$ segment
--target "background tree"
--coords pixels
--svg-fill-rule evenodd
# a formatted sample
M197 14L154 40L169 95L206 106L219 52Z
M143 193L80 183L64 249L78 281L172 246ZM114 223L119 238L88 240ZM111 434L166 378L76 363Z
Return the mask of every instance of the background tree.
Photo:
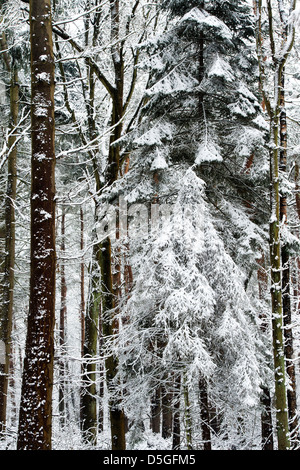
M10 117L7 156L8 165L7 172L7 188L6 192L3 196L3 204L5 208L4 214L4 251L5 255L2 267L3 276L2 281L1 298L1 326L0 328L2 344L6 347L5 364L1 364L0 389L0 420L3 431L5 429L7 405L8 384L11 359L11 351L13 312L13 304L14 284L15 278L14 274L15 260L15 211L14 206L16 197L17 177L17 134L19 103L19 90L17 64L14 58L10 58L6 51L7 44L3 32L2 41L3 55L8 72L11 76L10 81Z
M272 309L272 323L275 381L275 392L277 415L277 428L278 448L282 450L288 449L290 446L286 381L286 370L284 348L283 319L284 312L287 320L290 316L289 311L289 282L287 278L287 247L281 249L282 237L281 220L286 219L285 200L286 202L285 192L280 185L279 173L286 164L286 152L284 122L284 92L281 88L284 84L284 67L294 43L295 29L293 23L288 26L286 15L292 13L296 6L296 2L292 2L287 6L282 2L278 2L279 16L281 23L281 44L277 45L275 39L275 9L271 1L267 1L268 27L268 53L264 44L263 22L262 3L258 0L255 5L255 10L257 18L256 28L257 46L257 51L259 63L261 88L265 105L270 121L270 164L271 198L270 241L271 285ZM273 68L265 66L266 53L270 55L273 64ZM288 348L292 347L290 326L286 330L289 335ZM267 76L271 80L272 88L268 88ZM283 288L285 288L284 296L285 300L283 303ZM295 408L292 414L295 419ZM288 369L292 373L292 366ZM293 384L295 379L291 378ZM280 137L280 127L282 132ZM293 359L289 357L289 362ZM283 313L283 304L285 309Z

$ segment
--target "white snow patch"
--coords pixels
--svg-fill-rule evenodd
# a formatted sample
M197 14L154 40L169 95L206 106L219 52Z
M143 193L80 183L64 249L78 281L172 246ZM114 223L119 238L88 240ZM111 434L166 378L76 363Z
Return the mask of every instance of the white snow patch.
M219 34L225 39L232 40L232 33L228 27L220 20L216 17L210 14L195 7L186 14L182 18L181 22L194 21L200 25L208 28L212 28L218 31Z
M209 70L208 72L208 76L209 78L213 77L217 77L222 78L226 81L229 82L233 82L234 80L234 76L232 72L232 69L229 64L219 57L218 56Z
M36 106L34 110L34 115L38 117L46 117L48 113L48 109L44 107L40 106Z
M4 365L6 361L5 354L5 344L1 339L0 341L0 364L3 365Z
M41 72L36 75L37 80L45 82L50 83L51 79L50 74L46 72ZM44 57L46 56L42 56L40 57Z
M221 162L222 158L219 147L211 141L212 142L205 142L201 143L198 149L196 156L195 163L198 165L204 162L213 161L217 161Z
M152 171L157 170L165 169L168 168L168 165L164 157L159 151L157 148L156 155L152 163L151 168Z

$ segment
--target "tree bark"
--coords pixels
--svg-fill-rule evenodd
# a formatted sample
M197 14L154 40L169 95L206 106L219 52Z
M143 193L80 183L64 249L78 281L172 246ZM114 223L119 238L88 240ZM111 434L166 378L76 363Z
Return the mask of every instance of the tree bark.
M261 419L262 446L262 450L274 450L273 435L272 416L271 403L271 399L269 390L267 387L263 387L262 392L261 403L263 407Z
M279 180L279 171L278 138L279 120L278 116L274 116L271 130L274 144L274 149L272 153L272 169L271 178L272 176L273 209L272 218L270 224L270 250L271 272L271 283L272 317L273 350L274 364L275 394L277 431L278 445L278 450L287 450L290 446L287 406L286 374L285 365L283 326L282 291L281 256L281 248L279 228L280 220L280 203Z
M53 366L54 350L55 296L55 269L56 265L55 238L55 137L54 110L54 63L51 22L51 0L30 0L30 17L32 113L31 117L32 157L31 222L31 258L29 310L20 409L17 450L51 450L52 418Z
M160 432L161 410L161 387L157 387L155 390L151 399L151 428L153 433L155 433L159 434Z
M161 399L162 407L162 436L165 440L166 439L170 438L172 435L172 421L173 417L172 402L172 397L173 395L170 389L170 385L168 382L165 387L162 388L162 395Z
M284 328L286 368L289 381L289 385L287 392L290 431L291 435L291 442L293 448L297 447L298 418L297 411L296 376L294 358L293 334L291 325L292 321L291 296L290 289L291 289L290 262L290 257L287 245L283 243L281 248L282 264L282 293ZM285 174L287 170L287 122L285 104L285 70L283 69L281 77L280 110L280 171ZM287 224L288 220L287 203L287 196L281 189L280 204L280 220L282 224Z
M172 450L180 450L181 438L181 432L180 413L180 409L181 387L181 376L179 373L175 375L174 382L174 394L173 417L173 435Z
M65 347L65 330L66 326L67 306L67 288L65 272L65 263L63 258L60 265L61 285L61 295L59 333L60 354L59 371L60 378L59 381L59 407L60 419L63 426L66 422L66 415L65 390L65 383L66 367L65 360L66 358L64 349ZM65 208L63 204L62 208L61 221L61 253L63 257L65 253Z
M188 386L187 386L185 377L184 377L183 381L183 385L184 407L184 412L185 432L186 436L187 448L188 450L192 450L192 419L190 413L190 408L189 391Z
M268 387L265 383L262 385L261 404L262 408L261 417L261 438L262 450L274 450L273 428L272 419L271 399L270 392ZM267 293L268 285L268 276L266 271L265 260L265 256L262 251L262 256L257 260L258 266L258 270L257 275L258 281L259 299L264 300ZM268 327L268 319L265 318L265 315L260 314L261 325L261 329L264 335Z
M209 410L209 405L207 389L207 384L205 380L201 378L199 382L200 402L200 413L202 430L203 450L212 450L211 445L210 419Z
M81 336L81 356L83 357L84 352L83 351L84 347L85 327L85 267L83 254L84 244L84 219L83 210L81 206L80 211L80 248L82 256L80 267L80 314Z
M269 225L270 247L272 318L273 351L274 363L275 397L278 450L288 450L290 446L286 378L283 327L283 307L281 242L280 231L280 187L279 174L280 156L279 152L280 144L280 124L282 80L286 61L293 46L295 37L295 25L287 23L286 18L293 13L296 7L296 1L294 0L290 3L290 10L286 16L282 8L283 4L278 2L282 31L282 40L279 51L276 51L273 11L273 6L271 0L267 0L267 13L268 17L265 23L268 28L267 32L271 54L272 66L267 70L272 72L274 100L270 100L266 84L266 67L265 54L263 46L263 10L262 0L255 0L256 31L257 53L259 69L259 77L261 90L265 107L268 113L270 121L270 136L271 148L270 152L271 218Z
M82 402L82 427L85 434L85 438L95 446L97 439L97 408L96 385L96 365L95 358L97 354L98 334L98 327L101 310L101 292L99 286L101 282L100 278L99 267L97 261L99 257L99 244L94 244L93 251L93 259L90 271L91 272L88 304L85 319L85 335L83 351L84 366L83 379Z
M17 132L16 128L18 120L19 102L19 89L17 68L13 60L9 70L11 75L10 96L10 123L9 128L11 133L8 143L8 165L7 186L4 204L4 215L5 225L3 234L5 239L5 251L3 263L3 268L4 274L2 282L1 295L0 332L0 339L5 347L5 363L0 365L0 430L4 431L6 423L7 395L8 391L9 374L11 358L11 339L13 315L14 278L15 254L15 211L14 206L16 197L17 175L17 149L16 144Z

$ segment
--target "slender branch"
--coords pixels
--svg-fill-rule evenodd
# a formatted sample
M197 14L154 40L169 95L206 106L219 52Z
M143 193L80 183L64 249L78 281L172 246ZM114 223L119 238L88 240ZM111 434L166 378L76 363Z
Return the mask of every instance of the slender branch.
M68 34L57 26L53 28L53 32L63 39L69 42L75 50L83 55L91 68L99 80L103 85L106 89L113 99L116 89L109 81L102 72L94 60L90 57L85 55L85 50Z

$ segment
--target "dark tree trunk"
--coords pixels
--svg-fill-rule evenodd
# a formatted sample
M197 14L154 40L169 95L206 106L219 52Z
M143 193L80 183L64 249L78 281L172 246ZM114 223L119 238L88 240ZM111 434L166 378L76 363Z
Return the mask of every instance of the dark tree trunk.
M204 450L211 450L211 440L210 423L209 408L209 404L207 390L207 384L204 379L200 379L199 383L200 401L200 413L202 430L202 434L203 446Z
M54 99L54 64L51 21L51 0L30 0L31 76L32 90L32 171L31 208L31 258L29 311L19 421L18 439L17 446L18 450L51 450L52 418L53 364L54 350L55 296L55 268L56 264L55 243L55 184Z
M161 396L162 404L162 437L166 439L172 436L172 420L173 416L172 409L172 401L173 395L171 391L170 390L170 386L168 383L165 388L164 386L162 389L162 398Z
M291 440L291 447L297 446L298 419L297 410L296 385L296 377L294 359L293 334L291 325L292 319L290 285L290 258L287 245L282 244L281 250L282 264L282 302L284 325L285 349L285 353L287 373L290 385L287 390L288 407L289 415L289 421ZM281 107L280 118L280 171L286 174L287 168L287 119L285 105L285 93L284 89L285 83L285 72L283 68L281 80L281 86L280 103ZM287 197L285 193L281 192L280 203L280 219L282 223L287 223L288 219L287 204Z
M268 387L265 383L262 387L261 402L262 409L261 416L261 430L262 450L274 450L273 427L272 413L270 392ZM258 266L257 276L258 280L259 297L262 301L264 299L267 293L268 285L268 277L265 264L265 256L262 252L262 256L257 260ZM260 315L261 323L261 329L263 334L265 334L268 328L268 320L264 315Z
M273 434L272 417L272 412L271 399L269 390L266 386L262 391L261 403L263 408L262 412L261 421L262 445L262 450L274 450Z
M175 450L180 450L181 436L180 413L180 409L181 387L181 377L179 373L175 378L174 389L174 394L173 417L173 436L172 449Z
M151 428L153 432L159 434L160 432L161 412L161 388L157 387L155 390L151 399Z

